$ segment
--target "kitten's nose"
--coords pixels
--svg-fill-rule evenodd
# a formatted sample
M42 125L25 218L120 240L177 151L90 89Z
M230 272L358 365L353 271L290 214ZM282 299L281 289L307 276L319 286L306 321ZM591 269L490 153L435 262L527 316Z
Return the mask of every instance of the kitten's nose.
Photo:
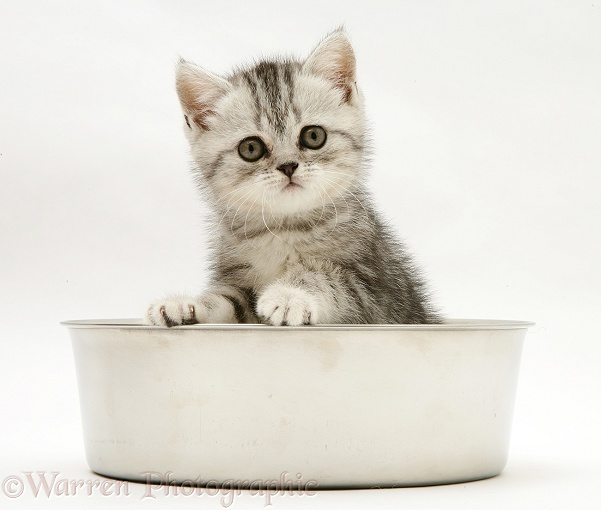
M287 162L283 164L282 164L277 167L277 170L283 172L286 176L290 178L298 167L298 163L296 162Z

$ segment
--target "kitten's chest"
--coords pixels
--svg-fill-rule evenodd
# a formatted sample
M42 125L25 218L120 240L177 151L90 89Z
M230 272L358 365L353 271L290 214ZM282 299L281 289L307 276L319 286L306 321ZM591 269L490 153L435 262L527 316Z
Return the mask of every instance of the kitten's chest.
M304 259L312 256L304 239L300 239L293 235L283 235L277 236L270 234L245 244L242 248L242 255L250 268L251 286L255 288L261 288L269 284L281 276L291 266L301 263Z

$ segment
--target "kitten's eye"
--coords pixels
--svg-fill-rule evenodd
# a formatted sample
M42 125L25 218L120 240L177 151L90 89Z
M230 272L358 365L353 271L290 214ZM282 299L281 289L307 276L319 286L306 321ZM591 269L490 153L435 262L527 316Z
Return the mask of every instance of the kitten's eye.
M318 126L306 126L301 130L300 137L300 144L305 147L311 149L315 150L321 148L325 144L327 137L326 131L322 127Z
M241 158L249 162L254 162L259 160L265 154L266 150L265 145L261 139L257 137L248 137L241 141L238 147L238 152Z

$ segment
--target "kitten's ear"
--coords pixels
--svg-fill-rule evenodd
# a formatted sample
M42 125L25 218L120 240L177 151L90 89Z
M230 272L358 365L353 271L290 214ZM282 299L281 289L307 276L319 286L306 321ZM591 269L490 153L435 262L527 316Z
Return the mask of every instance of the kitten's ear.
M348 38L343 30L339 29L331 34L323 40L311 54L303 65L303 71L318 75L323 77L330 81L334 87L341 89L343 93L343 101L348 102L351 97L355 81L356 67L354 52Z
M217 101L229 91L230 85L228 81L220 77L206 71L191 63L181 59L178 63L176 69L176 88L186 121L189 127L191 126L190 122L193 122L204 130L208 130L207 119L210 115L214 114L214 108Z

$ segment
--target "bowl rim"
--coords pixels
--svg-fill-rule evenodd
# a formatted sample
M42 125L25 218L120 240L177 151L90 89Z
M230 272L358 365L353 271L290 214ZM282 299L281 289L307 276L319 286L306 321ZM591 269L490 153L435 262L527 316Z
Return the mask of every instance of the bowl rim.
M433 330L452 331L525 329L535 326L535 322L519 320L467 319L445 319L442 323L436 324L325 324L302 326L273 326L261 324L200 324L176 326L169 328L161 326L148 325L143 319L135 318L127 319L83 319L62 321L60 324L71 329L111 329L144 330L179 331L186 330L192 331L196 330L235 331L334 331L379 331L383 330L406 331L429 331Z

